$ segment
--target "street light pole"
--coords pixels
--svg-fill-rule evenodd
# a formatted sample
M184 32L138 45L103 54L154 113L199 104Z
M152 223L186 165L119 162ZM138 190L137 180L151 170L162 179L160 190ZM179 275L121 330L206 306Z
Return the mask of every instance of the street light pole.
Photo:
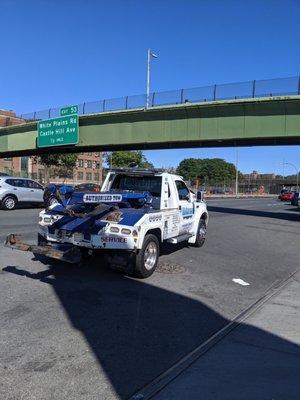
M285 162L284 165L289 165L293 167L294 169L295 167L296 175L296 182L297 192L299 192L299 172L297 168L294 164L287 162Z
M151 51L150 47L148 50L147 57L147 77L146 94L146 108L149 108L150 100L150 81L151 57L158 58L156 57L158 56L151 52Z
M147 79L146 96L146 108L150 107L149 106L150 88L150 65L151 51L152 50L148 49L147 62Z

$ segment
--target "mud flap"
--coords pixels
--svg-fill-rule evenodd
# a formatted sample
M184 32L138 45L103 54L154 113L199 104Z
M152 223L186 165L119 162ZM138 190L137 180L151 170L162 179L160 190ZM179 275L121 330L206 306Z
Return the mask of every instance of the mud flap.
M42 255L70 263L80 263L82 256L81 252L79 248L74 246L69 246L63 250L60 249L48 244L38 245L32 245L25 243L21 242L20 237L14 234L9 234L6 239L4 245L10 248L22 251L27 251ZM65 247L64 245L60 247Z

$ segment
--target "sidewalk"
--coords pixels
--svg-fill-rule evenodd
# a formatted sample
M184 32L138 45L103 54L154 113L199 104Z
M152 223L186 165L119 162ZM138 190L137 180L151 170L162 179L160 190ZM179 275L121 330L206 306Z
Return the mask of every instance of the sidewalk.
M239 326L231 332L158 393L153 399L158 400L278 400L300 400L300 394L300 271L290 279L286 286L273 296Z

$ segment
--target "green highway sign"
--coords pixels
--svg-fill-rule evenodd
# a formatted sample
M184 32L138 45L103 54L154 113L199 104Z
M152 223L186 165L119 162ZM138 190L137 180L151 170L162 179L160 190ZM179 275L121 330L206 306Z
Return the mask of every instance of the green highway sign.
M60 109L60 115L63 116L74 114L78 114L78 105L75 105L66 107Z
M39 121L38 124L38 133L37 146L42 147L59 146L66 145L77 144L79 139L78 116L77 114L73 114L51 119Z

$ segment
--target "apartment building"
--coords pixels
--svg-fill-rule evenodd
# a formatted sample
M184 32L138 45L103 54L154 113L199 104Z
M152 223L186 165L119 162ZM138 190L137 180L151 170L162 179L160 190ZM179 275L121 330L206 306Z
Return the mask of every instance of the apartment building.
M0 158L0 172L9 173L13 170L13 171L17 171L21 170L21 157L15 157L13 158ZM0 127L2 127L20 124L24 123L23 119L17 117L15 112L6 110L0 109Z
M0 127L10 126L14 125L18 125L24 123L25 121L24 119L17 117L15 112L8 110L6 110L0 109Z
M49 174L50 176L50 181L54 183L61 183L63 182L73 184L77 184L85 182L90 182L97 183L101 184L103 179L102 174L102 154L98 152L79 153L75 168L66 175L64 176L58 176L56 167L50 168ZM33 179L37 180L42 183L45 183L45 169L43 165L39 163L38 157L28 157L27 174Z
M49 172L51 182L56 183L61 183L63 182L73 184L77 184L85 182L102 183L103 179L102 174L102 154L99 152L91 152L87 153L79 153L75 168L65 176L58 176L57 171L55 167L51 168ZM16 157L0 159L0 172L2 172L15 176L29 177L43 184L45 183L45 168L39 161L38 157L30 156L32 157Z

